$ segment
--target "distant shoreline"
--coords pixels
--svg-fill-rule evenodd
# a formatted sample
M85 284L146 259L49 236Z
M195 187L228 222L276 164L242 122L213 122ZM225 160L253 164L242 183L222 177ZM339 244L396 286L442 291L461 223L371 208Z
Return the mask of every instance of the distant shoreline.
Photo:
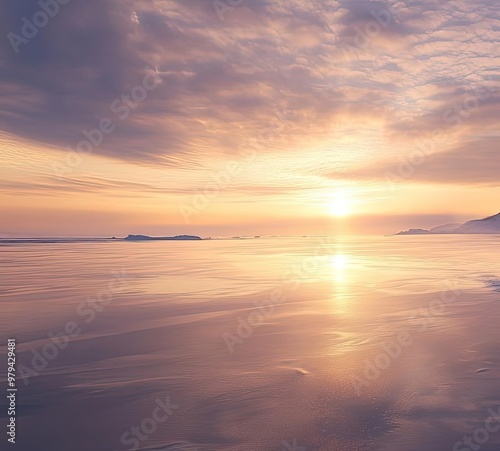
M500 234L500 212L498 214L481 219L471 220L461 224L447 224L435 227L429 230L417 228L413 228L408 230L400 232L394 235L491 235Z

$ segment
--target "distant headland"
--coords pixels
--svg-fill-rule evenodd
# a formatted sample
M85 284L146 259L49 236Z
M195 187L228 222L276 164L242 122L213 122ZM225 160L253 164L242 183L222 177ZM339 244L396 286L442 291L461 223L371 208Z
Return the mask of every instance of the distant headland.
M462 224L449 224L431 228L430 230L420 229L411 229L397 233L396 235L417 235L440 234L500 234L500 213L486 218L468 221Z

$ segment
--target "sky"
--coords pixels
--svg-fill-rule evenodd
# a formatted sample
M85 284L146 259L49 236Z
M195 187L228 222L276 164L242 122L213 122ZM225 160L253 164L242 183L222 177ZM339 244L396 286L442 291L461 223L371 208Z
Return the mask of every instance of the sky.
M35 236L124 236L130 233L164 235L188 233L202 236L327 234L332 233L386 234L412 227L428 227L492 215L500 212L500 173L498 116L500 103L500 12L494 0L337 1L309 0L26 0L1 2L0 79L0 235L4 237Z

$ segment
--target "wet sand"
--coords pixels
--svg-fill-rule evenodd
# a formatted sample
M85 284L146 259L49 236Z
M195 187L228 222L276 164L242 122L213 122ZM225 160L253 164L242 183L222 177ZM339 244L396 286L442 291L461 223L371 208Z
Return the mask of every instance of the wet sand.
M41 449L83 451L139 449L191 450L337 450L434 451L499 450L500 442L500 355L498 351L500 310L498 284L500 258L495 250L497 237L436 237L324 238L237 240L184 243L115 243L15 244L1 246L0 260L4 283L1 296L2 332L17 339L18 371L28 375L18 382L18 450ZM4 340L2 344L2 362L6 362Z

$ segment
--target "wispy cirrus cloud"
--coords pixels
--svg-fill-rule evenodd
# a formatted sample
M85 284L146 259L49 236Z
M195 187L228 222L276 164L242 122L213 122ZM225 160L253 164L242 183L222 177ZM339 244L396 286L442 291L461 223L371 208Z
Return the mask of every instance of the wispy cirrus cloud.
M410 3L373 1L349 2L248 0L226 12L222 22L212 3L195 1L72 0L37 36L14 52L6 38L1 42L2 57L0 121L4 130L20 138L63 149L83 139L82 130L96 128L103 117L117 118L117 111L110 106L137 85L152 68L161 78L161 84L118 125L94 153L130 162L177 165L179 161L195 164L200 157L233 155L246 137L253 136L271 119L276 109L293 111L287 133L279 145L269 144L264 152L281 152L288 148L307 148L308 142L327 139L334 141L338 123L362 124L374 123L388 140L392 136L408 142L432 132L441 113L462 101L470 87L498 84L492 57L498 56L498 13L492 0L481 0L472 5L460 0L442 2L423 0ZM452 133L455 139L488 141L498 106L498 97L492 97L478 106L472 117ZM39 8L37 0L5 4L3 32L20 30L23 16L30 18ZM440 146L439 151L449 151L452 144ZM441 119L443 128L453 126ZM391 156L388 150L381 158Z

